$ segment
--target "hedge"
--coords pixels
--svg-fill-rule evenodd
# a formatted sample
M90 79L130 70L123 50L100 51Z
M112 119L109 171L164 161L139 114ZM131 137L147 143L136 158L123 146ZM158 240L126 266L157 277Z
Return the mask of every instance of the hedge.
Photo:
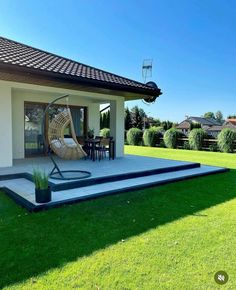
M224 128L219 134L217 140L218 147L220 151L224 152L231 153L234 151L234 142L236 139L236 132L233 130L228 128Z
M203 146L203 142L206 135L205 131L203 129L199 128L197 129L192 129L190 132L188 137L190 148L194 150L201 150Z
M159 139L162 135L163 129L162 127L157 127L153 126L148 129L145 129L143 136L143 141L145 146L154 147L155 147Z
M132 128L128 130L127 135L127 143L130 145L140 145L140 144L142 141L142 131L140 129L136 128Z
M180 132L176 129L175 128L171 128L165 132L164 137L164 142L166 147L169 148L177 148L178 137L180 136Z

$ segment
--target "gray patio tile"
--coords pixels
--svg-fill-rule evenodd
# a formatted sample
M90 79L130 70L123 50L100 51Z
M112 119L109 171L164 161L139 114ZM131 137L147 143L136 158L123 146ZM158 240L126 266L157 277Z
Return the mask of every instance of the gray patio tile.
M122 192L128 189L137 189L152 185L157 185L164 182L170 182L183 179L222 171L222 168L207 166L202 166L192 169L188 169L165 173L149 175L150 176L132 178L87 186L83 187L52 192L52 200L49 204L54 204L63 201L65 202L71 199L77 199L91 197L97 195L111 194L118 191ZM190 162L183 162L179 161L130 155L126 155L124 158L120 158L111 161L107 160L103 160L100 162L93 162L89 160L71 161L63 161L59 160L59 165L65 170L74 170L78 169L91 171L92 175L90 178L96 178L104 176L116 175L122 173L138 172L160 168L168 168L173 166L191 164ZM5 180L0 181L0 187L6 187L13 191L36 206L34 188L34 183L24 178L15 179ZM50 171L52 166L50 160L47 158L39 158L35 159L17 160L12 168L0 168L0 175L25 172L32 173L32 169L36 167L32 165L37 161L38 167L44 168L46 172ZM62 181L52 180L53 183L64 183L69 181Z

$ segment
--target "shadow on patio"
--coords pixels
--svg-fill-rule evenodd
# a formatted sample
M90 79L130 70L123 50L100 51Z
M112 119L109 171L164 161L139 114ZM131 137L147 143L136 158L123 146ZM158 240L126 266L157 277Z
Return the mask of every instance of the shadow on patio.
M54 267L60 267L83 256L87 256L100 249L145 232L149 230L189 215L194 215L197 223L199 218L208 219L205 215L197 212L227 201L236 197L235 179L236 169L229 172L215 176L210 176L143 190L105 197L99 199L34 214L30 214L4 195L0 194L0 208L1 212L0 221L1 234L0 239L0 253L1 257L0 268L0 288L19 282L34 276L39 275Z

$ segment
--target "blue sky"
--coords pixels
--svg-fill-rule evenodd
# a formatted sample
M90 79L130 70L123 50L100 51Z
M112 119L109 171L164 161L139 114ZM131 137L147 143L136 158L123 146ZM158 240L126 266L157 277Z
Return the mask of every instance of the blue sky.
M155 81L162 90L163 94L154 105L147 106L140 101L128 103L130 107L137 104L152 116L175 121L182 121L185 115L195 116L204 114L204 112L221 110L225 117L229 114L236 114L235 98L236 94L236 1L232 0L141 0L92 0L88 1L72 0L60 1L4 0L0 0L0 35L76 60L80 62L137 80L142 81L141 65L144 59L149 58L153 59L153 75L151 80Z

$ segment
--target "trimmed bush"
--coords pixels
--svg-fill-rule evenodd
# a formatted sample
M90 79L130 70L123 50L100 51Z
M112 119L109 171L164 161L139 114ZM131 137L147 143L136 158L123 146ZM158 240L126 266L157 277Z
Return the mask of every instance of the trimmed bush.
M148 129L145 129L143 136L144 145L147 146L151 147L155 147L159 139L162 135L163 128L161 127L154 127L154 126Z
M217 143L220 151L230 153L232 153L234 148L234 140L236 140L236 133L234 130L227 128L225 128L218 134Z
M160 141L160 146L159 144L160 148L166 148L164 141L162 141L164 140Z
M190 132L188 137L190 148L194 150L201 150L203 146L203 142L206 135L205 131L203 129L199 128L197 129L192 129Z
M216 143L211 144L209 146L209 150L212 152L217 152L218 151L218 147Z
M178 137L180 136L180 132L176 129L175 128L171 128L165 132L164 137L164 142L166 147L169 148L177 148Z
M183 145L183 149L186 150L190 150L190 146L188 141L184 141Z
M100 130L100 136L104 137L105 138L111 137L110 136L110 129L108 128L104 128Z
M129 145L140 145L140 144L142 140L142 131L140 129L136 128L132 128L128 130L127 135L127 141Z

